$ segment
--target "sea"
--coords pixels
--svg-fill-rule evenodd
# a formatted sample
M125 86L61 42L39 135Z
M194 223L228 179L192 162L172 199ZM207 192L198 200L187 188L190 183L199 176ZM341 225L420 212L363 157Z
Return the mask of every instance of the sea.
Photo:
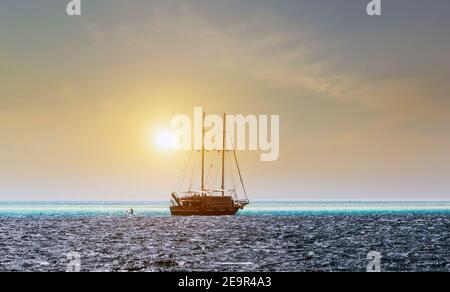
M450 202L312 202L256 201L236 216L218 217L171 217L168 208L169 202L124 202L0 202L0 271L28 271L59 272L63 271L112 272L208 271L229 272L360 272L372 271L393 272L450 272ZM132 216L125 212L131 208L135 211Z

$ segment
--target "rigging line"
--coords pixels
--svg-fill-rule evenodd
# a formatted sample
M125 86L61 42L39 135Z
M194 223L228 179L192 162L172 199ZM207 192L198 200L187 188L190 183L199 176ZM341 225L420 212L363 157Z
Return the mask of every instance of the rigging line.
M215 188L217 181L216 173L217 165L217 156L215 151L212 151L213 161L213 163L211 165L211 176L210 186L214 188Z
M221 189L221 172L222 168L221 165L222 155L220 151L216 152L216 167L215 180L216 180L215 184L217 187L217 189Z
M193 151L191 151L185 164L185 166L181 173L182 177L181 176L181 181L178 182L176 186L176 190L182 191L181 190L182 186L183 186L186 179L186 176L189 170L189 166L190 167L193 154Z
M237 168L239 175L239 176L244 193L246 201L247 200L248 200L246 189L244 184L242 176L239 165L237 158L236 152L234 149L233 152Z
M194 164L193 162L192 170L191 174L189 187L188 190L190 192L192 188L194 179L194 177L196 169L197 162L195 158L194 160Z
M215 180L214 185L217 186L218 186L218 182L219 172L220 167L218 167L219 164L221 164L217 161L221 159L221 152L216 152L216 162L215 166L216 164L215 171ZM220 188L218 187L217 187L218 189Z
M181 181L181 177L182 178L185 171L185 166L179 173L177 176L177 179L174 185L173 190L176 190L177 191Z
M213 185L213 182L211 178L211 173L213 172L215 163L215 157L214 155L210 155L209 161L209 165L208 170L205 181L205 186L211 187L209 186Z
M230 176L232 180L233 185L234 195L235 199L238 200L238 195L236 189L235 174L233 170L232 160L229 154L227 157L227 161L229 165L230 172Z
M226 149L224 150L229 151L234 150L234 141L230 133L229 132L228 130L226 134L228 138L227 139L227 144L225 146ZM228 145L232 146L231 147L231 149L228 149Z
M205 177L205 186L209 186L209 179L211 171L212 159L210 156L208 159L209 160L208 167L208 171Z
M227 156L226 159L227 165L228 163L229 174L231 178L231 181L234 189L236 187L235 180L234 172L233 172L231 160L230 156Z
M214 174L215 156L213 152L212 153L210 161L208 177L207 184L208 187L211 188L213 187L215 182L214 179Z
M236 181L235 174L233 167L232 158L228 154L229 167L233 183L234 193L236 200L238 200L238 194ZM228 145L232 146L230 147L232 148L228 150L231 152L232 150L234 153L235 149L234 140L233 138L235 137L232 137L230 131L226 131L226 134L228 138L229 143L225 146L228 147ZM245 189L244 192L245 194Z

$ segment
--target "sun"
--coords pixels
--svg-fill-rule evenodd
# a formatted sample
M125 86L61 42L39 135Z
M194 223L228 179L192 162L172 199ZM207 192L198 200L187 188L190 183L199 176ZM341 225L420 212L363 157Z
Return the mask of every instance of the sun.
M155 139L155 143L158 149L165 151L168 151L173 149L173 135L171 132L167 131L162 131L157 134Z

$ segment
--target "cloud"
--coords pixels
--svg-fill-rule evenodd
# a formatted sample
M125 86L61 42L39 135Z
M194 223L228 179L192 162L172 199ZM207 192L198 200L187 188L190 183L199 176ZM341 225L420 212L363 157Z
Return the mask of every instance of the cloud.
M426 62L421 51L417 52L417 58L421 59L415 72L408 70L409 66L399 63L398 76L374 77L370 72L354 70L350 65L346 70L345 64L353 61L339 51L328 48L336 48L331 41L321 37L312 29L294 27L283 20L282 16L272 12L256 10L250 19L233 19L233 23L218 23L207 13L199 13L197 8L186 4L180 4L180 14L174 23L165 21L165 25L172 26L168 32L182 37L190 45L194 45L198 54L209 62L221 65L258 82L259 86L296 90L306 94L310 92L358 104L379 113L381 119L374 126L383 127L407 125L419 122L424 124L435 123L448 117L448 98L450 90L445 77L445 72L440 73L432 70L429 62L436 62L434 58ZM383 51L391 57L387 59L372 59L369 52L365 58L358 58L357 62L367 62L366 67L385 61L387 70L395 70L395 58L379 44L370 51L382 51L378 57L383 56ZM348 44L344 49L352 50L352 44ZM387 41L397 42L388 37ZM402 53L398 50L395 54Z
M180 34L191 36L194 43L200 44L203 50L212 54L222 65L238 71L252 79L258 80L265 86L280 88L300 89L328 95L334 97L343 97L348 90L358 81L354 73L342 72L332 72L330 69L334 56L317 56L315 51L323 51L326 44L318 42L311 37L312 32L304 30L294 30L283 23L282 18L276 15L265 13L252 15L251 23L247 20L223 26L218 26L205 15L198 14L194 8L184 5L183 8L184 20L181 20L182 24L177 26Z

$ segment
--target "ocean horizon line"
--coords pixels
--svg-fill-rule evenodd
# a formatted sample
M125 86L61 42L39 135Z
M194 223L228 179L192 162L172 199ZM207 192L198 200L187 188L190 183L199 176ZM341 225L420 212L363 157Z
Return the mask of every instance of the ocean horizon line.
M254 201L246 209L238 212L242 215L253 215L274 216L283 215L294 216L298 215L345 214L386 214L390 213L403 214L450 214L450 201ZM15 216L115 216L122 216L128 213L128 210L133 209L135 215L150 216L165 216L170 215L169 208L170 204L169 201L8 201L0 201L0 217Z
M272 203L270 202L289 203L450 203L450 200L437 199L417 200L402 200L398 199L390 200L306 200L284 199L254 199L250 202ZM170 201L170 197L166 200L162 199L148 200L63 200L59 199L31 200L0 200L0 204L3 203L162 203L166 203Z

